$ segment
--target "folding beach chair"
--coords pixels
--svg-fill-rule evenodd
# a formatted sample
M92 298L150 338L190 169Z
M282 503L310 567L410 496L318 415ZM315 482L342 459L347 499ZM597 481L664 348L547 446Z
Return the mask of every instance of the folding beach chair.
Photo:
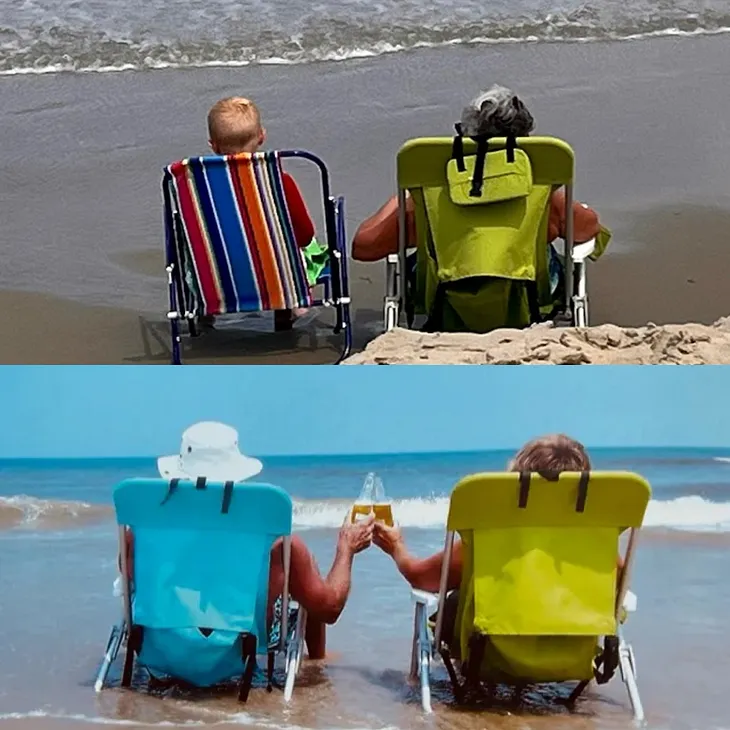
M130 687L135 663L152 677L178 680L200 688L239 679L239 700L246 701L253 678L257 655L267 655L267 689L271 691L277 654L285 655L285 700L291 699L295 677L301 661L306 614L289 600L290 539L292 522L292 502L286 492L275 486L251 483L234 486L233 482L215 483L199 478L196 482L154 479L130 479L119 484L114 491L123 587L123 618L112 630L95 686L97 692L103 689L107 674L122 645L126 645L121 686ZM267 617L270 554L273 543L283 536L284 584L280 604L280 623L270 633ZM129 528L134 539L131 580L125 538Z
M397 155L397 181L399 201L399 254L387 257L384 315L386 332L399 324L401 309L405 309L407 326L412 328L415 314L427 314L430 330L487 332L498 327L523 327L548 319L578 326L588 325L588 301L585 260L599 258L611 238L607 230L596 240L574 246L572 214L566 217L566 242L554 248L563 261L564 281L558 284L556 271L551 272L548 245L549 200L553 188L565 186L566 210L573 210L574 151L560 139L541 137L472 140L457 138L425 138L408 141ZM412 199L415 213L416 254L407 255L406 205L407 195Z
M203 316L325 306L334 308L336 313L335 333L344 333L342 350L338 363L349 354L352 341L343 198L331 197L328 167L319 157L304 151L271 151L246 154L189 158L169 165L164 171L163 190L169 301L168 317L171 330L173 364L181 364L181 323L185 323L190 336L197 336L199 319ZM316 283L324 288L324 297L315 300L310 287L301 251L297 244L282 180L281 159L295 157L311 161L319 169L324 206L328 262Z
M431 713L430 672L434 655L440 655L449 674L457 701L462 701L482 683L521 686L535 683L578 682L567 703L572 704L592 680L604 685L619 668L637 721L644 717L636 681L636 666L632 649L623 637L622 624L627 611L635 610L635 595L628 593L629 576L637 534L650 498L650 485L636 474L619 472L559 474L476 474L460 480L451 496L439 595L412 590L416 609L410 676L420 679L422 707ZM456 532L462 540L463 573L458 594L448 597L452 607L457 604L453 623L446 610L449 566ZM623 570L618 569L619 536L629 530ZM433 608L438 612L432 634L429 614ZM454 664L455 656L462 660L460 677Z

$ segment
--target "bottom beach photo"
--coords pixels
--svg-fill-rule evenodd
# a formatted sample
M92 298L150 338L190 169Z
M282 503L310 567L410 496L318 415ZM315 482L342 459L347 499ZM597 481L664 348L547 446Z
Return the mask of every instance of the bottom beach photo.
M0 434L0 729L45 730L114 725L133 727L243 726L265 730L545 729L608 730L642 725L663 730L719 730L728 726L730 523L730 369L721 367L482 368L143 368L136 367L0 367L5 412Z

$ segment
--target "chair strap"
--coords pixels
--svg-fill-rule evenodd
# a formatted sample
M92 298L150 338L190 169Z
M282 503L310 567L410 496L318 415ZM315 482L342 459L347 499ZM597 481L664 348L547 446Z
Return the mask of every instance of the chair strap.
M233 489L234 485L233 481L226 481L224 486L224 490L221 509L221 514L228 514L233 494Z
M177 490L180 479L178 478L174 478L170 480L170 481L167 493L161 503L163 505L174 495Z
M520 472L519 475L520 486L518 507L522 509L526 508L528 503L530 486L531 476L531 472Z
M455 698L458 704L464 702L464 687L459 681L452 659L450 650L445 642L443 642L439 650L451 682Z
M581 473L580 482L579 480L577 500L575 508L577 512L582 513L584 512L588 491L588 486L590 478L590 472L586 470Z
M470 194L471 197L481 197L484 180L484 171L488 151L489 135L478 135L471 137L477 144L477 150ZM458 172L466 172L466 167L464 159L463 139L464 135L461 123L456 123L455 127L456 135L453 140L452 147L452 158L456 161ZM506 158L508 163L513 164L515 160L515 150L517 146L517 141L515 135L506 135Z
M206 489L206 477L197 477L195 486L196 490L202 490Z
M254 670L256 666L256 660L257 640L255 635L251 633L243 633L241 636L241 650L244 670L239 683L239 693L238 698L240 702L246 702L251 688Z
M619 641L617 636L605 636L603 650L600 656L596 659L594 669L594 676L597 684L601 685L607 683L613 676L619 664Z

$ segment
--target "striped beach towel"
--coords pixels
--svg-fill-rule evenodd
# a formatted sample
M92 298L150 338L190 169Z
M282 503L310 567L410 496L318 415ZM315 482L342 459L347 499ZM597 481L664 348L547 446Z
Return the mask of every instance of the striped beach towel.
M203 316L229 313L288 309L311 306L313 302L301 251L297 245L284 191L280 161L277 151L221 157L201 157L182 160L166 167L166 180L177 214L177 221L168 219L167 225L177 229L177 253L189 296L184 299L191 313Z

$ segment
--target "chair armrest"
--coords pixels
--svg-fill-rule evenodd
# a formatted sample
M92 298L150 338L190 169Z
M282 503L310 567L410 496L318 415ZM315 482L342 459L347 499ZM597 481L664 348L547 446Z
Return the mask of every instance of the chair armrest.
M631 590L627 590L624 596L622 607L627 613L635 612L637 609L637 596Z
M586 242L573 244L573 259L574 263L582 263L595 251L596 243L595 237ZM565 259L565 243L564 239L557 239L550 244L553 246L556 252L561 259Z
M418 604L422 604L428 608L431 608L435 609L438 605L438 594L411 588L411 598L413 603Z

